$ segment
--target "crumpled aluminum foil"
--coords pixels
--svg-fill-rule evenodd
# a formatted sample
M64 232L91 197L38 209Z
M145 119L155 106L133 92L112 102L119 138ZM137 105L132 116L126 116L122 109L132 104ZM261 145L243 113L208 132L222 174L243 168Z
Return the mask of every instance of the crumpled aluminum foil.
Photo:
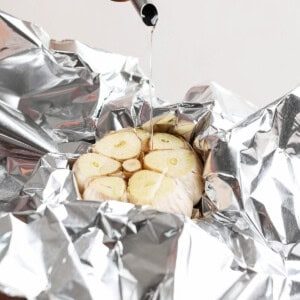
M209 197L219 209L230 211L244 211L266 239L271 242L286 244L297 242L300 236L299 226L298 201L300 194L300 149L299 144L300 122L300 89L296 88L284 97L253 114L215 141L207 160L204 173ZM205 142L211 143L209 135ZM265 190L269 191L267 196Z
M80 154L88 151L91 142L109 131L131 126L149 126L149 81L139 68L136 59L92 49L76 41L52 41L42 29L30 23L18 20L4 13L0 13L1 50L0 55L0 271L0 291L12 296L20 296L32 299L195 299L298 299L300 295L299 234L299 210L297 202L299 195L299 110L299 89L294 90L279 100L256 112L254 106L214 83L190 88L184 100L172 105L160 99L154 101L154 129L181 134L192 144L204 163L205 193L201 202L203 218L194 220L116 201L99 202L77 201L79 195L71 170L73 162Z

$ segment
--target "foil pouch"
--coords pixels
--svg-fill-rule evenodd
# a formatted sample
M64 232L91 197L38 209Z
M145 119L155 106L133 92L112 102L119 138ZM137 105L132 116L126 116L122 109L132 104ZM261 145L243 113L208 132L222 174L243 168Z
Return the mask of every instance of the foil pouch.
M214 83L190 88L183 101L171 104L157 97L154 102L154 126L156 130L179 134L188 140L204 163L205 192L201 200L202 218L191 220L180 215L159 212L152 209L114 201L98 202L78 201L78 191L70 168L81 153L87 152L91 144L110 130L141 126L149 128L149 90L154 88L138 66L137 59L90 48L76 40L54 41L38 26L17 19L2 12L0 16L0 227L0 291L8 295L36 299L198 299L300 299L299 228L299 137L300 109L299 89L294 90L265 108L258 110L251 104Z

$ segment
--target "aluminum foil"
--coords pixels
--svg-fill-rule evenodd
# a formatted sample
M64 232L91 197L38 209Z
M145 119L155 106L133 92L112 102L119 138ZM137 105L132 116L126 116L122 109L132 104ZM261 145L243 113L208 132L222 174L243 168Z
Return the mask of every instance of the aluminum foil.
M228 211L244 211L266 239L275 244L279 243L284 245L297 242L300 236L299 225L298 200L300 196L300 154L299 150L300 114L300 89L298 87L282 98L255 113L215 141L206 163L204 174L207 186L207 193L212 202L220 209ZM209 135L205 142L210 143ZM267 195L265 190L269 191Z
M76 41L52 41L44 30L28 22L19 20L5 13L0 13L0 113L0 173L3 179L0 189L4 194L4 199L10 200L19 194L24 184L32 172L40 157L46 153L83 153L88 146L86 142L94 142L96 134L96 125L102 104L110 99L124 95L129 90L139 85L142 74L138 66L137 59L90 48Z
M0 13L0 238L0 291L12 296L20 296L32 299L171 299L300 299L299 230L299 158L300 91L296 89L277 101L258 111L253 105L214 83L190 88L184 100L172 105L158 98L154 99L154 130L180 134L192 144L204 163L205 193L201 201L201 211L204 217L191 220L182 216L159 212L148 208L114 201L100 202L76 201L80 198L72 173L72 165L81 153L87 152L91 143L110 130L139 126L148 129L150 116L149 93L153 86L140 70L136 59L93 49L76 41L52 41L42 29L28 22L21 21L4 13Z

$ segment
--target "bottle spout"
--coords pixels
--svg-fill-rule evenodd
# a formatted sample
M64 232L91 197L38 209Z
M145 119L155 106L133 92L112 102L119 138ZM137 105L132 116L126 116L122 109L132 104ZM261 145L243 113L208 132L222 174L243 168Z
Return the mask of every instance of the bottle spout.
M145 25L150 26L155 26L158 20L158 13L157 9L154 4L146 0L131 0L132 3L136 9L138 13L142 19Z

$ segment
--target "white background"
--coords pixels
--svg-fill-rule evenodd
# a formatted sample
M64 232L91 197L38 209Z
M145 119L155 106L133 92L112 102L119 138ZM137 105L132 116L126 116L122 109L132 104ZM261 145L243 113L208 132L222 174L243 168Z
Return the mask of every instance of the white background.
M212 80L237 93L261 107L279 97L300 83L300 0L155 0L159 13L159 21L154 38L154 82L159 96L170 101L180 101L190 87L199 83L206 83ZM55 39L75 38L91 46L105 49L118 53L138 57L145 72L149 71L149 30L138 17L131 3L117 3L107 0L0 0L0 9L22 19L31 21L41 26Z

